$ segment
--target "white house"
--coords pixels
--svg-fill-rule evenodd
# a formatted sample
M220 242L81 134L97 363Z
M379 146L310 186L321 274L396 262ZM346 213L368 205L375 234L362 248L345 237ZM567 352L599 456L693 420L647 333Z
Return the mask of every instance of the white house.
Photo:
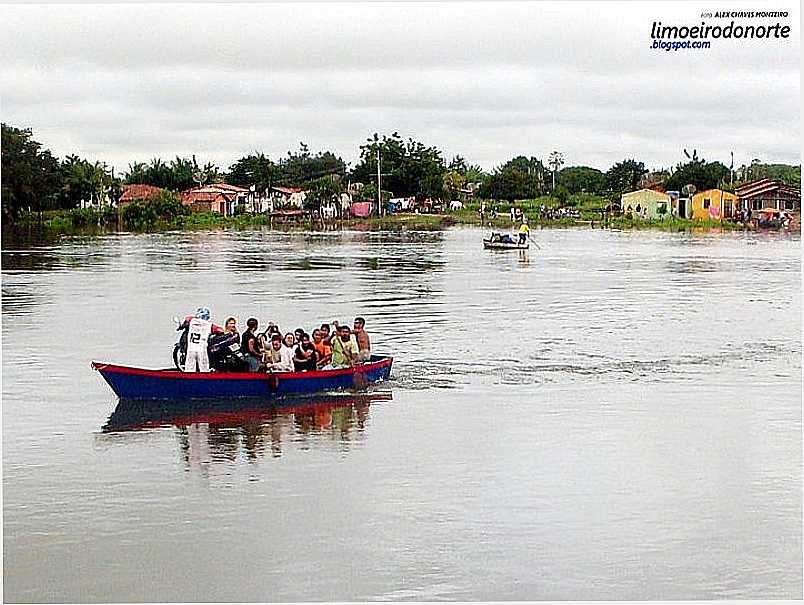
M303 189L295 187L287 187L275 186L271 188L270 202L272 211L275 208L303 208L304 202L306 198L306 193Z
M81 199L79 205L80 208L85 209L89 208L98 209L105 207L113 207L116 205L110 195L110 189L104 188L103 192L99 196L96 192L92 194L89 200Z

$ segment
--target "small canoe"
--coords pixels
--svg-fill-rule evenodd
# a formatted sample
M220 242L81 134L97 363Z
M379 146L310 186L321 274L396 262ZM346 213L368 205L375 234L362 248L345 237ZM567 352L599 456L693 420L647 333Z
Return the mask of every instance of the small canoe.
M375 355L367 362L353 367L301 372L252 373L234 372L187 373L172 369L147 369L96 362L92 362L93 369L97 370L120 399L209 399L232 398L260 398L289 395L301 395L347 389L361 389L389 378L393 357Z
M489 239L483 239L484 249L507 250L527 250L529 246L527 242L523 244L513 243L497 242L493 242Z

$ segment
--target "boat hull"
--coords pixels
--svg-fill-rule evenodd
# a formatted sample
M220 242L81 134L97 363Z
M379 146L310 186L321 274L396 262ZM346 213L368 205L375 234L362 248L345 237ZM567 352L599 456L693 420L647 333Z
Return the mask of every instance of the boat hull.
M521 244L511 244L500 242L493 242L483 239L484 249L505 250L527 250L529 246L529 243Z
M174 370L153 370L95 362L91 366L98 371L120 399L209 399L232 398L262 398L289 395L299 395L338 390L359 390L377 382L388 380L394 358L381 356L372 356L371 360L361 365L347 368L302 372L252 373L187 373Z

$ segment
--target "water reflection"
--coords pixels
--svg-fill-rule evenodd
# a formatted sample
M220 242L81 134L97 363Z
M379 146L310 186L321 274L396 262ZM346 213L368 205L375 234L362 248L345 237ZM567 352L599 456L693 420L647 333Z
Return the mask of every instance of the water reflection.
M65 236L46 228L35 225L16 226L12 227L4 222L0 234L0 242L4 256L7 251L13 250L16 251L42 247L54 246L59 244L63 240Z
M49 303L47 293L40 290L36 290L20 285L8 284L6 279L2 289L2 312L4 316L20 315L34 312L38 306Z
M40 249L4 249L2 252L2 263L3 271L7 273L18 272L50 271L56 267L59 261L58 252L48 248Z
M698 258L694 259L671 259L666 262L668 272L673 273L707 273L716 272L720 269L719 265L721 264L718 259L706 258Z
M327 271L347 269L355 266L375 271L382 270L397 273L417 274L442 270L446 262L441 258L431 256L440 253L444 237L440 234L403 233L395 234L383 233L379 239L373 232L364 233L343 231L330 234L315 233L303 234L264 233L258 238L248 234L240 234L241 249L228 250L227 269L237 272L272 271Z
M360 439L368 421L370 403L393 400L391 392L376 392L362 395L337 395L287 399L267 404L264 400L212 401L178 401L167 403L139 400L121 400L101 430L100 441L118 442L120 434L167 428L174 429L185 465L189 468L216 462L234 462L241 458L251 463L266 455L279 458L290 443L305 448L316 442L346 444Z
M117 235L102 237L73 237L68 240L63 238L65 242L59 248L49 247L20 247L12 248L4 247L2 251L2 264L3 272L8 274L59 271L95 271L113 266L121 254L113 248ZM105 240L112 242L112 246L107 246L107 241L100 241Z

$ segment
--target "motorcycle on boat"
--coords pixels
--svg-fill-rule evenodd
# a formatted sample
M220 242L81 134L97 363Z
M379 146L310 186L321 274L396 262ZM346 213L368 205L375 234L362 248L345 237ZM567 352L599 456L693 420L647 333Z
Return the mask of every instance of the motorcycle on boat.
M207 349L210 367L219 372L244 372L248 370L248 364L240 348L240 342L237 334L229 333L219 333L208 336ZM181 332L180 336L173 349L173 359L175 367L180 371L184 371L187 352L189 325L189 320L180 320L176 316L172 319L177 325L177 331Z

